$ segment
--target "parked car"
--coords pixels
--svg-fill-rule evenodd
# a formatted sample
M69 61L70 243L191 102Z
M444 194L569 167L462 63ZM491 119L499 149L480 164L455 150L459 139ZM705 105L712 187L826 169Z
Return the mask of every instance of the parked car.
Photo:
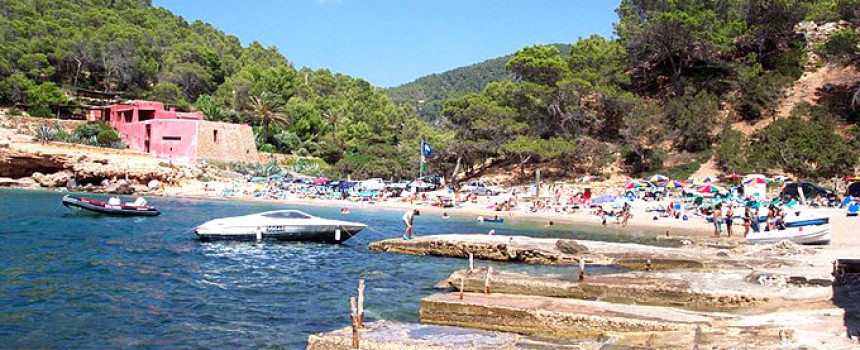
M487 196L497 195L505 191L501 187L497 186L487 185L483 181L477 180L473 180L466 185L461 187L462 192L470 192L479 195L489 195Z
M849 185L846 192L846 195L849 195L853 197L860 197L860 182L854 182Z
M380 178L373 178L367 180L361 181L358 186L360 191L381 191L385 189L386 185L384 181Z
M835 192L831 190L812 183L804 182L800 183L788 183L785 185L780 193L780 197L787 201L793 199L799 199L800 197L798 187L802 188L805 198L808 200L814 199L820 196L825 196L828 200L835 201L836 197Z

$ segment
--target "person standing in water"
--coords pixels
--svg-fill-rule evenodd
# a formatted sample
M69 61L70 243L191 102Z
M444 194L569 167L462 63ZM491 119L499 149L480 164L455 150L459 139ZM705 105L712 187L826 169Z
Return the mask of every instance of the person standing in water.
M415 215L420 215L420 211L416 209L412 209L405 212L402 218L406 226L406 228L402 237L404 240L413 239L414 237L413 232L413 220Z

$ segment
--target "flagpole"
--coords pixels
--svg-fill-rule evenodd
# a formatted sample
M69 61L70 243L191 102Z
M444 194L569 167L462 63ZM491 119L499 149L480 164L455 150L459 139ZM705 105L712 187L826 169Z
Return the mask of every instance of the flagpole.
M423 138L421 144L420 148L419 153L421 156L420 160L418 178L421 178L423 175L423 170L425 161L424 150L426 142Z

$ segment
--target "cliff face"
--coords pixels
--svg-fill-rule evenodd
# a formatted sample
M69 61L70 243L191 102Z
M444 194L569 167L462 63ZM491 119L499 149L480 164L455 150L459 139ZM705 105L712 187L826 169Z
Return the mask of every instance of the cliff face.
M166 185L176 185L200 175L200 170L191 165L165 163L148 155L128 150L117 150L86 146L56 143L42 144L30 141L28 136L19 134L16 130L0 128L0 187L70 187L82 190L126 193L147 191L146 184L155 179ZM110 185L105 187L100 184L107 179Z

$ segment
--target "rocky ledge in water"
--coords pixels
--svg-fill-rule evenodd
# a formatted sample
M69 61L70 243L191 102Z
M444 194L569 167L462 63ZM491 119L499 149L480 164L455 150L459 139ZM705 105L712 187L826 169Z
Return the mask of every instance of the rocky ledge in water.
M831 308L803 311L773 312L760 315L737 315L719 312L703 312L667 307L620 304L604 302L505 294L489 294L465 293L463 301L459 299L459 293L436 294L421 300L421 323L473 328L560 339L589 339L593 341L612 339L613 349L693 349L697 348L734 349L848 349L852 342L844 337L844 311L837 308Z
M767 258L733 253L732 251L696 246L681 248L660 247L637 244L546 238L535 238L523 236L503 236L480 234L450 234L418 237L413 240L389 239L371 243L368 247L374 251L418 255L430 255L450 257L466 258L471 254L477 259L535 264L577 264L581 261L591 264L614 265L637 270L647 268L649 260L651 269L702 268L719 268L728 267L743 268L753 266L775 268L797 264L791 258L776 256Z
M550 341L532 338L516 334L455 327L381 321L366 323L360 331L359 349L388 350L433 350L448 349L477 350L560 349L569 349L573 346L580 349L598 349L600 344L587 342L578 342ZM351 328L347 328L309 336L307 350L342 350L353 349Z
M539 276L495 270L490 274L489 285L493 293L497 293L596 300L611 302L682 307L687 309L705 311L738 311L753 313L782 308L790 303L794 308L803 304L819 304L828 302L832 294L829 284L830 280L821 280L814 277L789 275L741 270L731 270L716 272L634 272L604 275L586 275L580 282L577 270L572 268L570 275L549 275ZM488 268L477 268L471 271L467 269L457 271L439 285L451 290L459 290L461 281L465 292L484 292ZM802 280L808 284L799 285L792 282ZM808 285L811 280L815 285Z

